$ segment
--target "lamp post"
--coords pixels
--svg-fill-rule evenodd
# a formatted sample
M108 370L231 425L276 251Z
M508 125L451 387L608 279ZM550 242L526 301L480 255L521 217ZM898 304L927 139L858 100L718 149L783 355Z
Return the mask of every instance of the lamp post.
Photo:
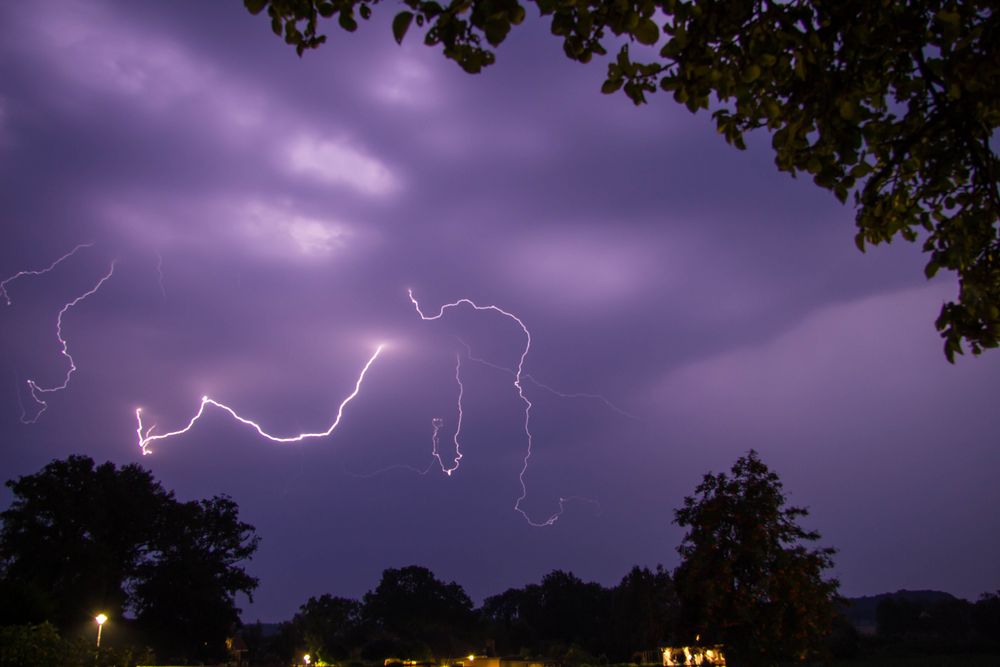
M96 642L98 649L101 641L101 636L103 625L108 619L107 615L100 613L94 618L98 625L97 642Z

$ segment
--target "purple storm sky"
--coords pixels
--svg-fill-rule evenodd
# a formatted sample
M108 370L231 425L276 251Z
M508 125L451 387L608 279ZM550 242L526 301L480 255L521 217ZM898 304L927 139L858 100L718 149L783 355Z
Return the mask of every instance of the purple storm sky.
M487 72L471 77L423 43L415 29L401 48L391 39L389 5L351 36L330 26L331 43L301 59L237 2L4 2L0 17L0 278L46 266L81 242L94 242L48 272L8 283L11 305L0 304L0 468L5 479L35 471L53 458L79 452L121 464L140 462L183 499L230 493L264 540L250 569L262 582L244 620L288 618L310 594L362 595L386 567L419 564L463 585L476 601L559 568L612 585L634 564L676 566L680 533L671 514L707 471L721 471L752 446L781 477L791 502L811 508L807 524L839 551L836 571L848 596L906 588L937 588L970 598L999 587L1000 352L947 365L932 320L957 287L950 276L926 282L918 249L901 242L860 254L853 245L853 211L807 181L776 172L763 135L742 153L725 145L706 116L693 116L662 94L638 110L623 96L601 96L603 64L572 64L539 20L514 31ZM274 444L211 406L188 434L151 443L152 456L140 456L134 410L161 433L184 427L207 394L280 435L325 430L379 342L388 343L332 436L296 444ZM422 321L406 295L410 287L428 314L461 297L512 311L531 329L532 346L524 367L534 441L522 509L541 522L570 497L558 523L536 529L514 510L525 447L522 406L511 380L525 341L516 323L495 313L452 308L438 321ZM54 330L59 309L94 286L117 258L113 277L63 316L63 333L78 369L34 424L21 424L21 405L34 409L27 384L59 385L68 368ZM454 457L456 352L463 360L462 468L447 477L431 458L433 418L440 417L442 458ZM559 397L530 379L569 394L600 394L621 412L590 396Z

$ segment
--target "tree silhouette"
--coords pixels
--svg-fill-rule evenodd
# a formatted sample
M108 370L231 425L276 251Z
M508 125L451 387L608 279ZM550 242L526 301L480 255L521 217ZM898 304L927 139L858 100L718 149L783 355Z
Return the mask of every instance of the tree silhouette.
M671 575L660 566L653 570L635 566L622 579L612 592L611 625L611 640L614 653L620 661L632 661L636 652L648 651L663 646L673 633L679 610L679 604Z
M350 657L353 648L359 645L362 638L361 634L362 604L356 600L324 594L318 598L312 597L300 607L292 622L302 644L308 653L325 662L342 661Z
M688 530L678 550L683 560L675 572L675 583L681 603L680 630L682 640L724 644L733 665L764 665L779 661L812 658L822 653L836 612L838 581L823 579L823 571L832 566L832 548L809 549L804 544L819 539L819 533L803 530L797 520L807 515L806 509L786 506L781 481L752 450L736 461L729 474L706 474L694 492L675 513L675 522Z
M428 568L412 565L400 569L390 568L385 570L377 587L364 595L363 602L363 616L371 630L382 635L381 650L395 648L408 653L412 657L452 656L466 654L475 622L472 602L461 586L453 582L446 584L437 579Z
M95 613L102 612L117 620L128 610L137 613L139 623L160 648L172 655L193 659L218 655L231 625L239 620L234 596L239 592L251 595L258 581L245 573L241 563L251 557L259 543L252 526L239 521L237 504L225 496L185 503L179 502L145 470L135 464L117 468L110 462L96 466L88 456L71 456L64 460L54 460L37 473L6 482L14 497L10 507L0 515L0 590L16 590L21 598L35 601L21 618L17 609L5 610L5 623L24 623L48 620L73 635L85 624L89 632Z
M163 489L148 471L134 465L117 468L109 462L95 467L93 459L82 456L71 456L64 460L54 460L37 473L6 482L14 497L11 506L1 514L0 555L4 580L29 588L35 597L44 600L51 614L47 619L66 631L88 621L100 610L119 619L129 600L128 586L139 566L149 555L157 532L153 519L174 501L172 495Z
M148 629L161 653L171 657L209 659L224 657L224 640L240 622L235 597L240 592L250 596L258 583L239 564L252 556L259 542L251 525L239 521L237 503L225 496L217 496L207 500L171 504L156 521L158 532L149 557L139 564L133 584L133 607L142 626Z

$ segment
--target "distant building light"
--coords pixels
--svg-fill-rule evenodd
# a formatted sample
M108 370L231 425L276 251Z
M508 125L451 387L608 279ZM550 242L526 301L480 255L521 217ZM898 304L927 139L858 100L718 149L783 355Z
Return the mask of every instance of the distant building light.
M705 667L726 667L726 661L722 645L715 645L710 647L700 646L666 647L661 649L664 667L672 667L686 665L695 665Z

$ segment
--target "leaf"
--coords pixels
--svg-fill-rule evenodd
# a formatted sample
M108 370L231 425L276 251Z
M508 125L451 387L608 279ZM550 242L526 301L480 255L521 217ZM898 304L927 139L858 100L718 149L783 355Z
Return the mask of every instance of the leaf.
M622 78L618 78L616 79L609 79L604 82L601 88L601 92L605 94L611 94L617 92L622 86L624 82Z
M401 45L407 31L414 17L413 13L408 11L404 11L397 14L393 19L392 26L393 35L396 42Z
M268 0L244 0L244 4L247 10L254 15L259 14L265 7L268 3Z
M859 251L863 253L866 251L865 237L863 232L858 232L855 236L855 244Z
M800 53L796 54L794 69L797 77L801 80L806 80L806 71L805 67L804 56Z
M759 78L762 72L761 68L758 64L753 64L743 71L741 78L744 83L751 83Z
M510 24L502 20L492 20L486 23L484 31L488 42L493 46L497 46L501 44L508 33L510 29Z
M357 30L358 24L352 15L342 10L339 15L338 22L343 29L349 32L353 32Z
M640 43L646 45L654 45L659 40L660 32L658 27L655 22L647 18L640 21L632 33Z
M845 120L849 121L855 118L856 108L853 102L849 100L843 100L838 105L839 116Z
M935 17L938 20L943 23L957 28L961 22L961 17L958 13L942 10L937 13Z

